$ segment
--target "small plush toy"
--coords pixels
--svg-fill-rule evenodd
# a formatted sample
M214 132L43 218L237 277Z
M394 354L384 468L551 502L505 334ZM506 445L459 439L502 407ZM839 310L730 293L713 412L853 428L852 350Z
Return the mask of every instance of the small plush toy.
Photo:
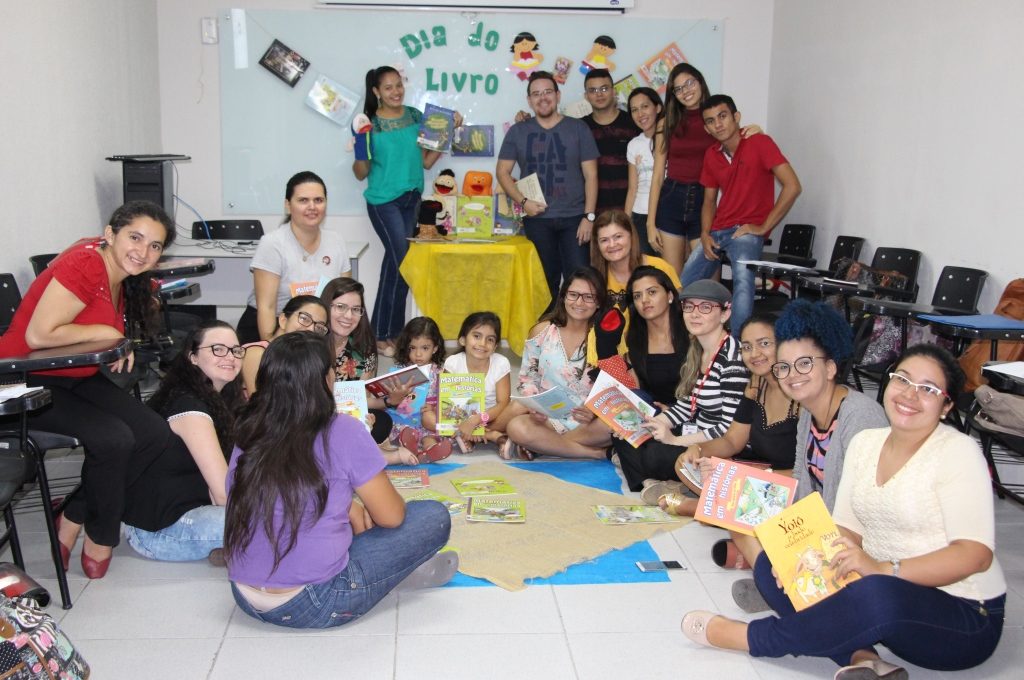
M372 158L369 138L372 125L368 117L361 112L354 117L351 126L354 144L353 148L355 153L356 160L367 161Z
M414 238L433 240L441 240L447 232L443 227L439 227L437 223L437 216L443 209L441 202L430 200L423 200L420 205L418 217L418 223L413 233Z
M493 178L490 172L482 171L468 171L465 176L462 190L462 194L468 196L490 196L492 193Z
M442 196L454 194L457 188L457 185L454 173L451 169L445 169L440 171L439 175L434 181L433 186L435 195Z

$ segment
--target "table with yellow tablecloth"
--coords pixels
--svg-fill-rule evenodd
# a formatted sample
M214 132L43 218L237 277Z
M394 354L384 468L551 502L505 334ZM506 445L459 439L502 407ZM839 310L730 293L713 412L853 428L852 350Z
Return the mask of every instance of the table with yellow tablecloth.
M514 352L521 354L528 333L551 301L541 263L533 244L523 236L518 236L494 243L468 243L462 242L410 243L410 248L399 269L423 314L435 319L445 339L456 339L463 320L474 311L493 311L502 320L502 335Z

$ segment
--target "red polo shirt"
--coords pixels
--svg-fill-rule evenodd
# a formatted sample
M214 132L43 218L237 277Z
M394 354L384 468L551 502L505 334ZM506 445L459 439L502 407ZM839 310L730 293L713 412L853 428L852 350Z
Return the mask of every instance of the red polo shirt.
M712 231L723 229L744 224L762 225L775 204L775 179L772 168L788 162L769 135L760 134L741 140L731 161L724 154L720 143L713 144L705 153L700 182L705 188L716 188L720 190L720 198L711 227Z

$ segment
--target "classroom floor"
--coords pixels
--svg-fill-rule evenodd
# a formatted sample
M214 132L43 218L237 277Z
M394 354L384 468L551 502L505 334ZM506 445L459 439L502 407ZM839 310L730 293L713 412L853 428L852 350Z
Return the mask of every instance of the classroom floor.
M142 559L122 540L106 578L92 582L83 576L78 560L80 545L74 551L69 575L74 606L69 612L52 603L48 609L91 665L95 680L128 678L217 680L306 677L376 679L417 679L645 680L711 677L724 679L831 678L836 668L829 660L808 658L754 659L740 654L697 647L681 636L678 621L690 609L711 609L736 618L748 618L732 603L730 584L750 572L725 571L711 562L710 547L724 532L694 522L650 541L662 559L679 560L687 569L671 573L671 582L602 585L534 586L513 594L496 587L445 588L392 594L361 620L335 630L305 632L277 629L249 618L235 608L226 580L226 571L201 563L159 563ZM1002 641L993 658L979 668L956 674L941 674L910 667L911 677L1014 678L1024 666L1024 506L996 500L997 553L1009 582L1008 613ZM28 570L59 600L40 510L19 512L17 519ZM50 460L51 475L75 474L82 460L75 453ZM490 451L473 454L478 459L497 459ZM9 549L0 558L10 560Z

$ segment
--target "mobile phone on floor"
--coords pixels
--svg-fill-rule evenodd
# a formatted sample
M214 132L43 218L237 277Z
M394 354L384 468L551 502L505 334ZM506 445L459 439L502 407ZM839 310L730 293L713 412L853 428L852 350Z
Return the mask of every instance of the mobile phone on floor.
M642 572L655 572L666 571L672 569L684 569L680 562L672 560L674 561L637 561L636 564L637 568Z

